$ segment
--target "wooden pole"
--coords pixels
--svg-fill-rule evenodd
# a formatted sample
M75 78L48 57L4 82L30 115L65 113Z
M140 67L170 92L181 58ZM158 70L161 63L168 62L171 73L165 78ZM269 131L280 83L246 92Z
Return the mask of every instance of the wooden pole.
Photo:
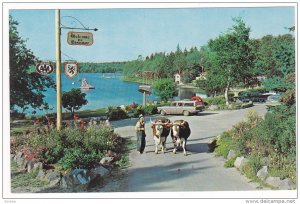
M58 9L55 10L56 28L56 81L57 99L57 130L61 130L62 116L62 105L61 86L61 38L60 19L60 10Z

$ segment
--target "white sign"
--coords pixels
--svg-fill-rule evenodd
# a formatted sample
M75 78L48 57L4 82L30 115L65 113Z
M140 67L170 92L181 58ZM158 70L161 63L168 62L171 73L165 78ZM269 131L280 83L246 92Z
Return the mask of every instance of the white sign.
M93 34L89 32L71 32L73 31L69 32L68 31L67 42L70 45L74 45L91 46L93 43Z
M54 69L53 66L54 65L52 65L48 62L40 62L40 63L36 65L36 72L42 75L46 75L52 73Z
M78 71L78 66L77 62L65 62L64 65L65 74L70 78L74 78L77 75Z

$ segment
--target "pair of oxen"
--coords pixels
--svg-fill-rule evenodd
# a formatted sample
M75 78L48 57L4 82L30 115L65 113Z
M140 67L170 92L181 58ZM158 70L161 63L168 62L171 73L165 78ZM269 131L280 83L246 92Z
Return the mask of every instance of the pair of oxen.
M152 123L153 135L156 147L155 150L156 155L158 152L159 145L161 146L161 150L164 154L165 153L166 147L166 142L167 138L171 131L171 136L173 143L174 146L173 153L176 154L177 148L181 146L183 150L185 156L187 155L186 148L187 138L190 136L191 132L188 121L182 120L176 120L172 122L168 118L160 117L162 118L157 118L154 123L150 118L150 122Z

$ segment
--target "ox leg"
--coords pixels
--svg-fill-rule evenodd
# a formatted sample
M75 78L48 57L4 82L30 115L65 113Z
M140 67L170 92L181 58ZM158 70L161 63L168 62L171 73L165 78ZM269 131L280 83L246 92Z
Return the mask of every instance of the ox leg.
M184 153L184 156L187 156L186 147L186 140L183 140L182 145Z
M155 153L158 154L158 144L159 146L157 139L158 138L153 139L155 140Z
M164 137L162 138L161 149L162 153L165 153L166 145L165 147L166 143L165 145L166 141L166 138Z

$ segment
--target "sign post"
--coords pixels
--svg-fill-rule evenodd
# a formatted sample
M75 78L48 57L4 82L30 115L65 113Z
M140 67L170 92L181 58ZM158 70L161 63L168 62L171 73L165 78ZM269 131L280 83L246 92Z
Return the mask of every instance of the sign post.
M56 80L57 98L57 130L61 130L62 116L62 105L61 86L61 44L61 38L60 19L60 11L58 8L56 11L55 9L56 27Z

